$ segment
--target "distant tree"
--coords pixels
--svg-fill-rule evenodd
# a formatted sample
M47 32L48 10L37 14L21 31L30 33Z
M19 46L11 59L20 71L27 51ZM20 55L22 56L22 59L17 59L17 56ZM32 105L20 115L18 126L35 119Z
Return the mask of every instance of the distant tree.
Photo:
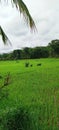
M25 19L27 24L29 24L29 25L32 30L36 28L35 25L35 24L30 14L28 9L27 8L27 7L23 1L21 0L11 0L11 4L12 2L20 12L21 13L22 13ZM11 43L9 39L2 28L0 24L0 34L2 37L2 39L4 43L5 45L7 41L11 44ZM1 1L3 0L0 0ZM8 1L9 0L7 0L7 1ZM5 2L6 2L6 1L5 0Z
M5 54L0 55L0 60L12 60L25 59L32 59L45 58L49 57L49 49L50 51L49 47L40 47L30 48L26 47L21 50L14 50L13 52Z
M50 51L51 51L51 55L57 57L59 56L59 40L57 38L56 40L52 40L50 44L49 42L49 47L51 48Z
M26 59L29 59L30 57L30 48L26 47L23 49L23 54Z
M21 59L21 54L22 50L14 50L12 53L12 59L18 60L16 59Z
M46 58L49 57L49 50L47 46L45 47L41 47L41 56L42 58Z
M33 51L32 54L33 58L41 58L42 56L41 48L39 47L35 47L34 49L33 47Z

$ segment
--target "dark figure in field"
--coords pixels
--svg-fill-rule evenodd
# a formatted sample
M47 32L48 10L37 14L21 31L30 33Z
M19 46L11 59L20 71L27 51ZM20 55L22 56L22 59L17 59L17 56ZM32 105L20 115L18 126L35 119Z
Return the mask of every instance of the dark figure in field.
M41 63L40 63L38 64L37 65L37 66L41 66Z
M34 66L32 65L31 63L30 67Z
M25 67L29 67L29 63L25 63Z

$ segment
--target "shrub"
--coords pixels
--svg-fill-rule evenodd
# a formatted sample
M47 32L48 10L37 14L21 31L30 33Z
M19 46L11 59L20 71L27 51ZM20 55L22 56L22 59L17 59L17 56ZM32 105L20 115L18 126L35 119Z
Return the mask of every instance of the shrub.
M38 63L37 66L41 66L41 63Z
M24 108L20 108L20 109L15 110L11 112L8 112L6 118L5 125L4 123L4 128L6 128L6 130L31 130L32 128L31 117L28 111L27 112Z
M34 66L32 65L31 63L30 67Z
M25 67L29 67L29 62L27 63L25 63Z

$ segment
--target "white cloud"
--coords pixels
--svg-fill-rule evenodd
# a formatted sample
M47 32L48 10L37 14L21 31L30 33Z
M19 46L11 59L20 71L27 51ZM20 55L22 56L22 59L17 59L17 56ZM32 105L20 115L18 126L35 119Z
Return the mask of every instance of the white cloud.
M2 49L2 53L3 52L7 50L8 51L16 48L20 48L26 46L32 46L33 48L33 46L48 45L46 44L52 40L52 39L56 39L58 38L59 40L59 0L36 0L34 3L34 0L29 0L31 1L25 0L23 0L26 4L35 22L37 27L38 33L32 34L29 29L25 22L24 21L22 16L22 14L20 18L20 13L19 13L14 6L13 9L10 2L8 5L4 3L0 4L0 24L3 28L5 32L8 36L10 40L12 43L12 47L8 46L10 47L4 47L3 43L2 45L2 40L0 40L1 45L0 46L0 53Z

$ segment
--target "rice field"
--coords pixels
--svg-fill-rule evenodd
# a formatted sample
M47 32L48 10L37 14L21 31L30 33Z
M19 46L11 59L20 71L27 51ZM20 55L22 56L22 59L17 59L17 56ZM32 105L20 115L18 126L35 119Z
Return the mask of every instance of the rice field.
M3 118L4 114L5 116L7 112L11 110L12 111L15 109L22 107L25 107L29 112L30 113L33 124L34 125L33 130L59 130L59 59L57 58L50 58L48 59L27 60L11 61L0 61L0 89L2 85L3 87L4 81L9 72L10 75L9 82L3 89L1 94L1 90L0 92L0 126L0 130L4 130L3 127L3 123L1 123L1 118ZM28 67L25 67L25 65L28 61L29 65ZM40 65L38 67L38 64L42 64ZM5 122L4 118L3 121L4 122ZM30 130L32 130L31 128Z

